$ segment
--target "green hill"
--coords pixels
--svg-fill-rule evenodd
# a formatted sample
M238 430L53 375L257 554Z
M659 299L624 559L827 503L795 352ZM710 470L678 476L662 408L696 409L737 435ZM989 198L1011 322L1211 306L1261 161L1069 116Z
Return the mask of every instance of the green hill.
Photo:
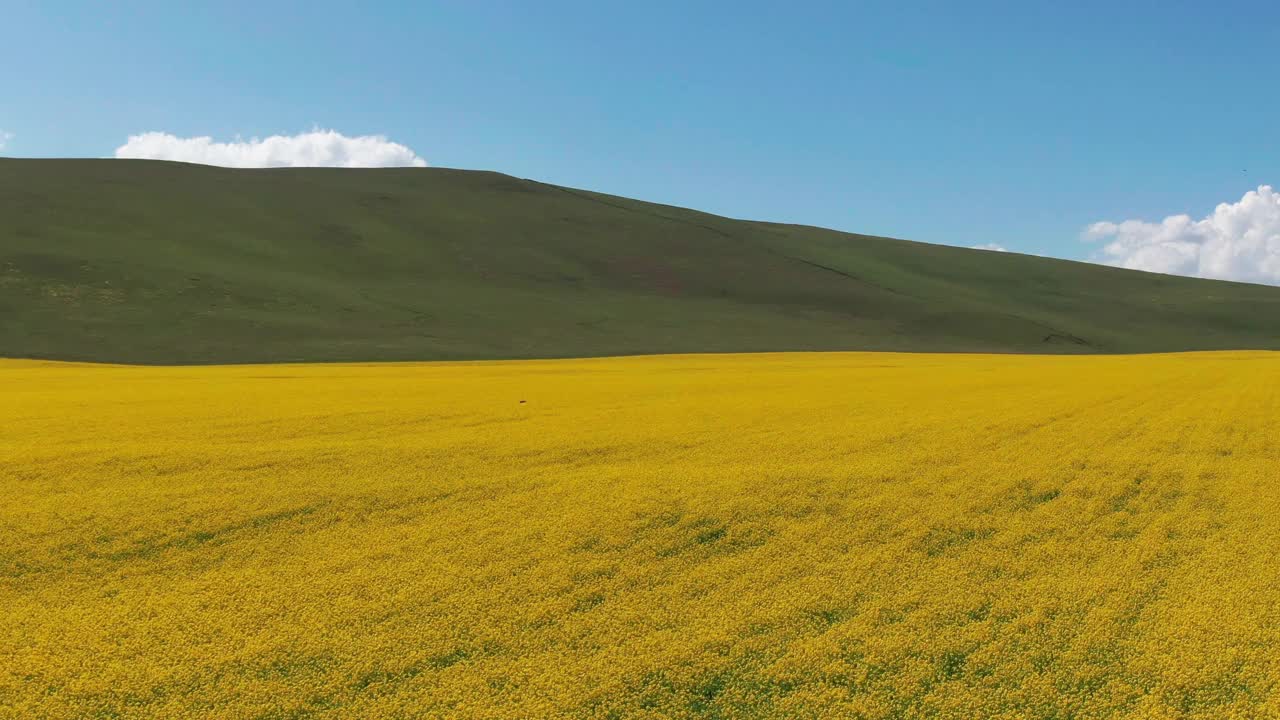
M844 349L932 351L1121 352L1280 347L1280 288L1179 278L1021 255L984 252L787 225L742 221L482 172L435 169L334 170L330 169L237 170L153 161L0 159L0 356L148 363L184 363L535 357L687 352Z

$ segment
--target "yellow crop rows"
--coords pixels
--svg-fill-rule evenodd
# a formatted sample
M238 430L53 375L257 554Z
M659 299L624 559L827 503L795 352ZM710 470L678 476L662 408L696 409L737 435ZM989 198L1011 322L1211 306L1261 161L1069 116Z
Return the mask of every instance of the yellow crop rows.
M481 363L144 368L5 361L0 368L0 718L776 717L921 718L1258 718L1280 716L1280 357L1260 352L1133 357L1048 357L861 354L779 354Z

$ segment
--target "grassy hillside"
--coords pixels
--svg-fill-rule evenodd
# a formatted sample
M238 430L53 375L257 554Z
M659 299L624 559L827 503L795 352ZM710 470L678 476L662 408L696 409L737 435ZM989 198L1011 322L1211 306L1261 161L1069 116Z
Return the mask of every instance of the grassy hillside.
M1169 277L1012 254L998 254L785 225L741 221L483 172L430 169L337 170L329 169L235 170L150 161L0 160L0 356L150 363L183 363L581 356L644 353L832 349L1030 352L1119 352L1280 347L1280 289Z

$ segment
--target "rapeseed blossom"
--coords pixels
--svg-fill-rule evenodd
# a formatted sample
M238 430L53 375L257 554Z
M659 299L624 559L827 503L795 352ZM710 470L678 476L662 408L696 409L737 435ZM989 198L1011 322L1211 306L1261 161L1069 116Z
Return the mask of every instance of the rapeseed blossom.
M146 368L9 361L0 364L0 718L554 718L1255 718L1280 716L1280 581L1274 551L1280 544L1280 357L1265 353L1208 353L1119 357L1050 357L828 353L697 356L513 362Z

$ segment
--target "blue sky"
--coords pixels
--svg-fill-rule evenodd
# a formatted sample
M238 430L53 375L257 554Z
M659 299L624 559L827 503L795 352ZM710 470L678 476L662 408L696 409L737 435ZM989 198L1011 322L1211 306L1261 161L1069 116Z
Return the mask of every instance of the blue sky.
M1280 92L1276 88L1275 54L1280 45L1280 7L1273 3L1133 2L662 2L540 2L289 3L209 3L203 10L177 10L178 3L8 2L0 13L0 128L11 135L2 153L11 156L109 156L132 135L147 131L229 140L330 128L349 136L379 134L407 146L432 165L484 169L742 217L795 222L958 245L998 244L1012 250L1081 259L1098 256L1103 244L1082 242L1081 232L1095 221L1152 220L1182 213L1207 221L1217 203L1235 203L1263 184L1280 183ZM1103 242L1158 243L1157 230L1132 224L1130 233L1097 231ZM1172 240L1206 244L1218 226L1210 223Z

